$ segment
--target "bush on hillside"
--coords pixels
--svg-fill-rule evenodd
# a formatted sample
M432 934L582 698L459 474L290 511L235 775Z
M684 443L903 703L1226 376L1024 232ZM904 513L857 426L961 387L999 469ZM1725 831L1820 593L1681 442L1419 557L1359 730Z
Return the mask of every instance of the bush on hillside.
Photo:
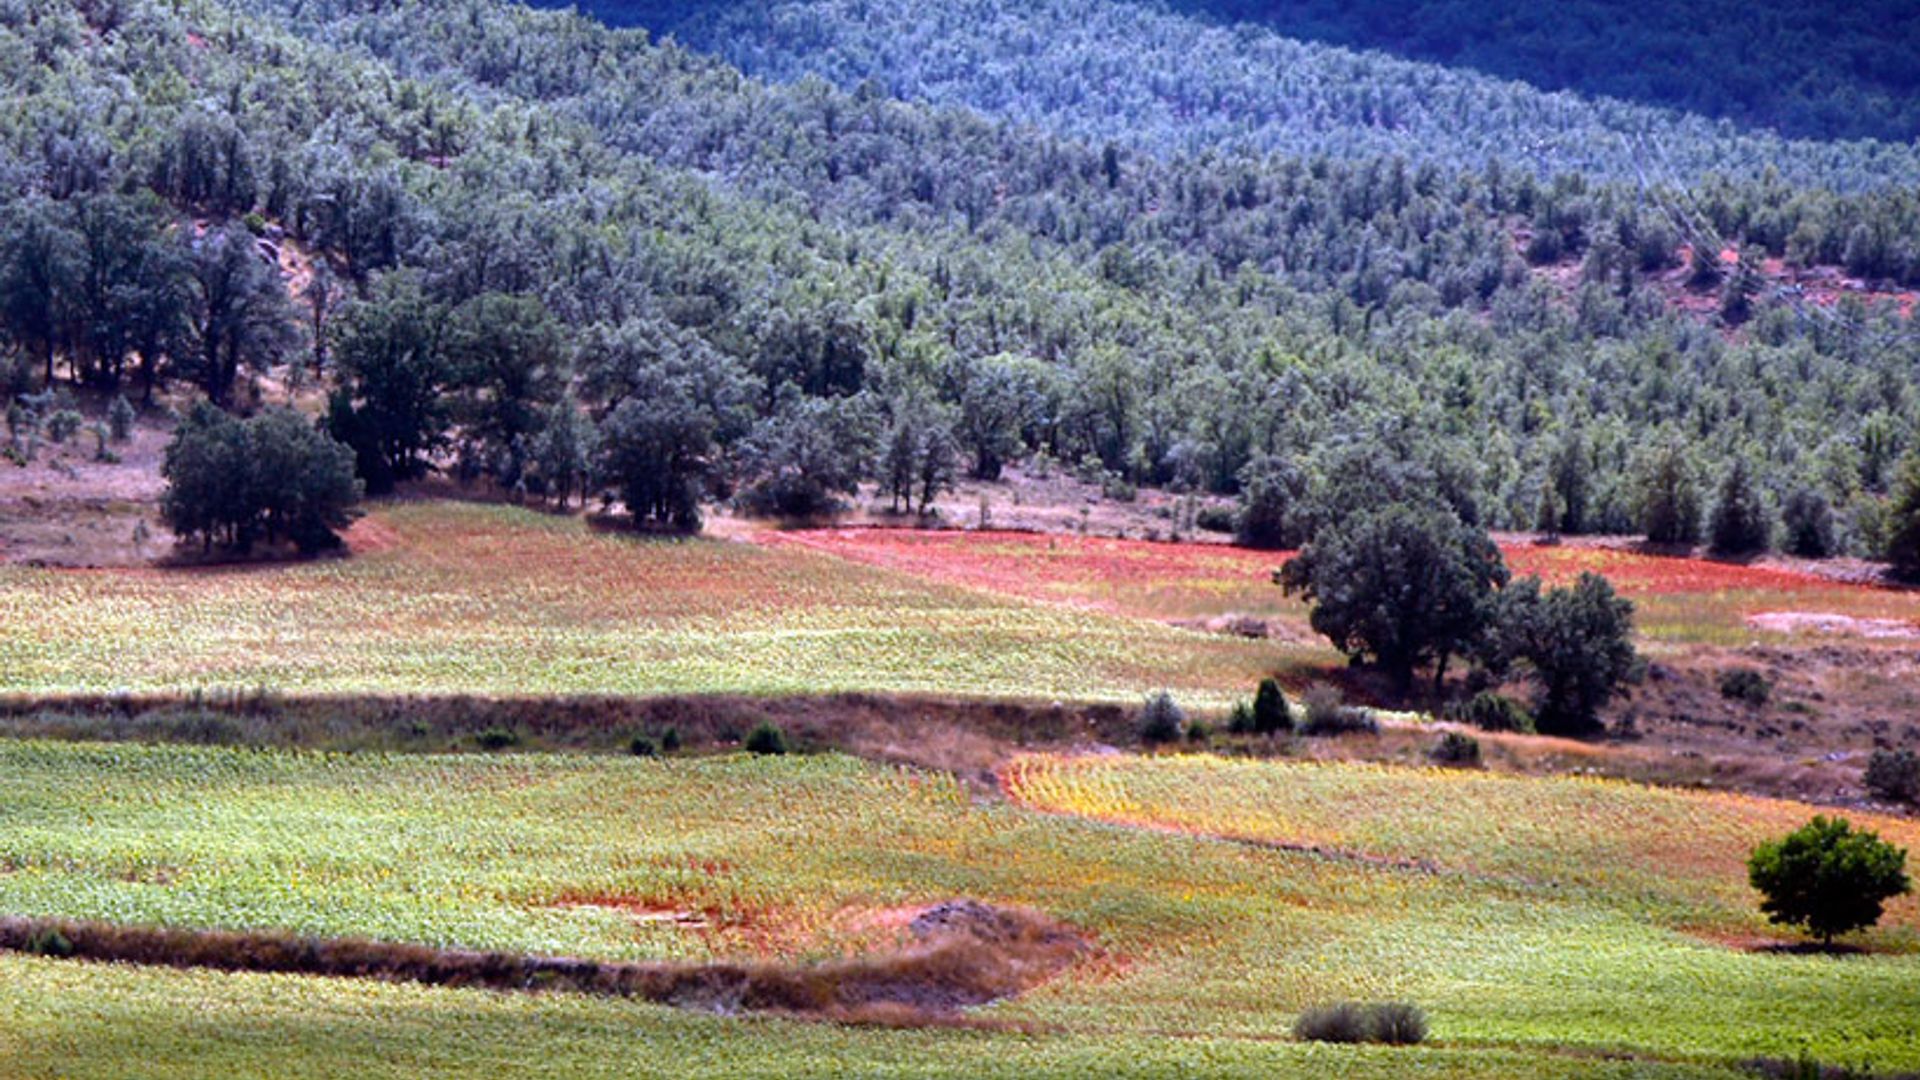
M1742 668L1724 672L1719 681L1719 692L1726 699L1741 702L1756 708L1765 706L1770 699L1772 688L1770 681L1757 670Z
M1482 759L1481 745L1477 739L1463 732L1444 732L1429 753L1430 759L1439 764L1472 767L1480 766Z
M1920 802L1920 756L1909 748L1896 751L1881 749L1872 753L1864 774L1865 787L1877 798L1895 802Z
M1535 730L1534 719L1521 705L1505 695L1490 691L1483 691L1469 699L1453 702L1446 709L1446 718L1462 723L1466 723L1485 731L1531 733Z
M1333 736L1358 733L1378 733L1379 724L1367 708L1345 705L1338 689L1322 684L1309 689L1303 697L1304 717L1298 729L1300 734L1308 736Z
M1184 731L1186 720L1185 714L1169 693L1162 691L1149 697L1142 709L1138 722L1138 734L1142 742L1148 745L1163 745L1177 741Z
M1293 717L1289 706L1276 680L1270 677L1262 680L1258 686L1250 717L1252 732L1258 734L1275 734L1289 731L1293 726Z
M750 731L743 743L744 747L748 752L756 755L771 756L783 755L789 752L788 742L782 730L770 720L763 720Z

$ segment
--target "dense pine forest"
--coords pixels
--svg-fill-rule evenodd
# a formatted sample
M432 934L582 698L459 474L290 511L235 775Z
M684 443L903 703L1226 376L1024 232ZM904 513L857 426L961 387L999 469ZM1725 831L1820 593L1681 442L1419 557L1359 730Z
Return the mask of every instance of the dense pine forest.
M1125 91L1086 109L1054 96L1127 24L1094 22L1061 39L1083 55L1022 112L979 100L1004 74L965 65L971 42L923 19L944 50L911 36L907 5L790 5L705 13L713 32L807 19L831 40L818 78L739 38L729 55L771 82L646 34L498 1L203 0L182 4L16 0L0 7L0 78L19 107L0 119L0 304L6 392L22 425L73 389L145 397L157 387L196 385L211 402L247 411L251 377L283 364L330 389L324 422L373 492L438 468L538 497L617 493L637 515L684 527L716 495L805 514L870 479L921 491L1037 457L1108 483L1236 493L1252 481L1306 504L1340 491L1434 492L1469 522L1567 532L1639 532L1656 494L1707 504L1736 477L1771 514L1792 506L1827 521L1839 549L1875 555L1889 539L1886 495L1920 422L1908 289L1920 284L1920 201L1911 145L1790 141L1664 108L1596 101L1309 44L1286 91L1325 115L1316 127L1231 90L1270 45L1261 29L1191 31L1227 37L1221 60L1183 64L1192 86L1160 86L1150 59L1109 76L1154 111L1197 92L1213 104L1118 128ZM970 25L996 50L1024 32L1042 59L1064 45L1043 35L1072 5L1026 5L1024 30L989 3ZM845 30L855 13L925 63L897 68ZM291 283L268 261L291 251L309 267ZM1174 17L1166 10L1109 5L1110 19ZM1899 112L1861 120L1897 132Z

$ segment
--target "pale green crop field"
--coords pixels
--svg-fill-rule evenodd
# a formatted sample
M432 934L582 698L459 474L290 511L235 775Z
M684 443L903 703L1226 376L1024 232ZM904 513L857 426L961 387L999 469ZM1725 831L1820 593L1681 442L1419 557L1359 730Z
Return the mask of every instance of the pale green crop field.
M930 581L809 551L704 539L663 540L596 532L583 522L515 508L439 502L383 504L353 529L354 557L301 564L185 569L71 570L0 566L0 692L22 695L267 689L284 693L605 694L908 692L1049 699L1136 701L1156 688L1179 690L1192 701L1222 703L1276 667L1279 648L1119 616L1087 613Z
M1205 836L1205 807L1180 828L1127 825L1095 804L1034 807L980 800L955 781L839 757L670 759L282 754L225 749L0 743L0 911L185 926L267 928L614 958L820 957L884 945L898 930L888 911L960 896L1038 908L1087 932L1101 953L1022 997L976 1012L1034 1032L890 1031L676 1013L630 1003L356 984L348 981L147 971L17 958L0 959L0 1072L23 1075L209 1075L334 1074L391 1044L387 1075L511 1071L553 1076L663 1073L988 1075L1085 1073L1295 1075L1631 1075L1664 1063L1719 1071L1758 1053L1920 1069L1920 967L1911 908L1901 909L1870 955L1842 958L1753 953L1676 929L1668 906L1646 902L1645 885L1670 875L1676 900L1722 929L1760 926L1734 886L1701 885L1714 860L1680 855L1686 845L1637 844L1631 889L1580 878L1574 858L1515 855L1513 866L1483 866L1484 853L1539 837L1500 831L1502 815L1459 813L1439 833L1393 832L1432 868L1367 863L1326 835L1323 855ZM1299 1008L1345 997L1418 1001L1433 1020L1434 1045L1407 1051L1298 1046L1286 1036ZM1174 798L1185 785L1218 787L1226 804L1287 806L1276 792L1297 776L1252 765L1161 775L1183 763L1119 757L1097 783L1121 799ZM1730 813L1689 793L1628 789L1646 800L1648 830L1680 829ZM1472 791L1451 775L1410 769L1391 776L1406 797L1471 804ZM1377 795L1381 769L1320 766L1315 797ZM1500 795L1550 814L1578 803L1567 781L1514 779L1528 788ZM1709 832L1711 850L1739 840Z
M0 1070L12 1080L96 1077L184 1080L302 1077L420 1078L494 1076L557 1078L833 1078L857 1076L1031 1080L1035 1077L1345 1077L1386 1080L1411 1074L1443 1080L1492 1080L1515 1077L1680 1080L1749 1076L1726 1068L1473 1048L1377 1049L1122 1033L1025 1035L942 1030L873 1030L762 1018L723 1018L625 1002L267 976L145 970L0 955Z

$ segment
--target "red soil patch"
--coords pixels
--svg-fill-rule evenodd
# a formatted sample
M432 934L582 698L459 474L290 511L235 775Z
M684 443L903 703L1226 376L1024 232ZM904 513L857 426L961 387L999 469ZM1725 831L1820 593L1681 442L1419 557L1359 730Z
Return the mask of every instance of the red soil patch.
M797 546L932 579L1034 598L1137 613L1174 614L1142 611L1131 597L1150 588L1178 588L1219 596L1243 588L1275 605L1280 601L1271 577L1292 555L1190 542L1163 542L993 531L937 531L862 527L751 533L753 541L773 546ZM1541 546L1521 537L1502 537L1501 550L1514 576L1538 575L1549 584L1567 584L1588 570L1605 576L1623 595L1638 596L1768 592L1799 596L1809 592L1890 599L1898 593L1775 562L1748 564L1643 552L1599 543ZM1236 633L1252 631L1233 620L1236 613L1182 612L1194 625Z
M1255 551L1207 543L1169 542L1000 531L918 530L864 527L754 533L752 540L773 546L796 546L926 578L1006 594L1088 608L1171 620L1232 615L1212 608L1231 603L1231 591L1245 589L1270 606L1283 599L1272 583L1273 571L1285 562L1288 553ZM1222 628L1240 633L1229 621Z
M1500 545L1513 576L1537 575L1550 584L1566 584L1587 571L1602 574L1621 592L1666 595L1758 590L1794 591L1810 588L1846 588L1813 573L1771 566L1734 563L1679 556L1656 555L1595 546L1547 546L1511 542Z

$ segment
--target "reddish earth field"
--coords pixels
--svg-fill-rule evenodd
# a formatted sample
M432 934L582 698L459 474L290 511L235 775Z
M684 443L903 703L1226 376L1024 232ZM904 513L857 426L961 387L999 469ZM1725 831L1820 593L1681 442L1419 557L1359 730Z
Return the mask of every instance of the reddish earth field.
M1587 571L1601 573L1635 604L1648 676L1607 711L1613 737L1582 749L1559 740L1495 740L1489 751L1528 771L1549 757L1554 767L1851 804L1865 800L1859 770L1876 747L1920 744L1920 593L1842 580L1780 561L1753 565L1647 553L1604 544L1539 545L1511 537L1500 545L1514 575L1538 574L1549 583L1564 583ZM1306 624L1306 608L1271 582L1287 554L1210 545L1011 532L930 531L862 527L744 533L756 543L802 547L944 583L1283 642L1282 680L1297 689L1313 681L1335 681L1364 699L1378 689L1350 670ZM1762 705L1729 699L1718 690L1721 677L1735 668L1759 671L1774 689Z
M1253 551L1209 543L1182 543L998 531L940 531L859 527L750 533L758 543L798 546L946 582L1042 600L1239 632L1252 632L1256 619L1271 624L1305 619L1305 607L1273 585L1272 575L1290 553ZM1564 584L1589 571L1599 573L1639 606L1641 629L1651 640L1724 645L1832 638L1909 644L1920 635L1920 593L1834 579L1808 569L1651 554L1599 545L1544 546L1509 538L1500 547L1514 576L1538 575L1550 584Z

